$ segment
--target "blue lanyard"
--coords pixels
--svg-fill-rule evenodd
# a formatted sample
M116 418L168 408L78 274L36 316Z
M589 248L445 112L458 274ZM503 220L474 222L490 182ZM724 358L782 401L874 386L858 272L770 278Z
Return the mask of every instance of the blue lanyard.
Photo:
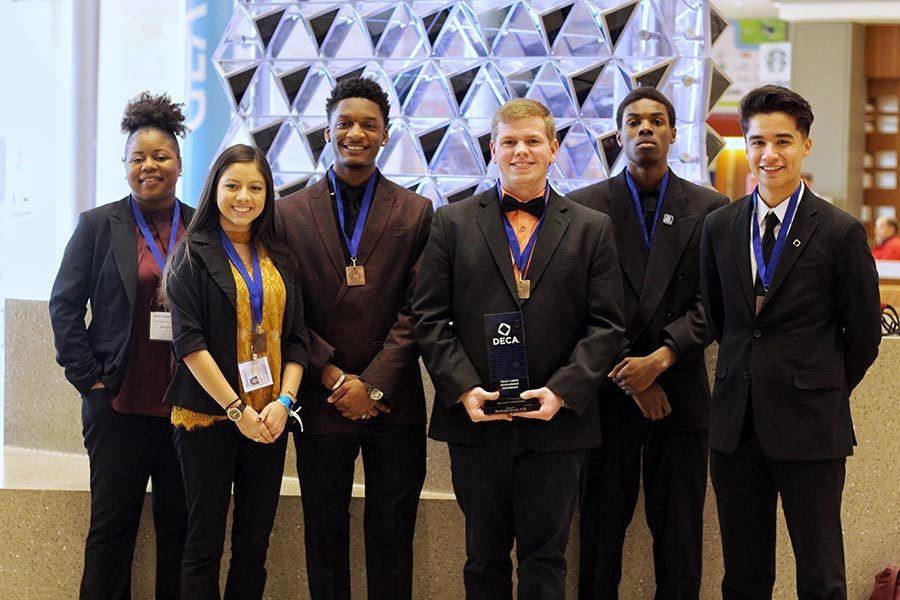
M758 186L752 194L753 208L751 218L752 222L753 248L759 277L764 289L768 291L783 250L788 230L792 222L799 200L800 192L802 188L802 183L790 197L785 215L768 263L764 262L759 225L757 217L758 193Z
M371 204L374 193L375 183L377 176L377 170L370 177L365 190L358 217L353 232L352 239L348 239L345 230L345 219L343 203L340 190L336 180L333 167L328 172L332 188L335 196L341 235L343 236L349 253L354 262L358 255L359 246L364 226Z
M501 214L509 246L517 269L521 277L523 278L536 242L537 237L543 221L549 196L549 183L545 184L544 196L545 210L534 229L531 236L524 249L520 252L518 240L512 227L505 215ZM503 199L503 192L499 180L496 185L497 190L498 200Z
M220 238L227 255L231 262L239 272L246 284L250 295L252 314L254 325L257 330L261 327L263 316L263 286L260 263L255 244L251 244L253 275L252 280L234 246L220 226Z
M134 217L147 244L159 268L161 275L164 271L165 267L165 260L160 249L155 240L142 213L133 196L130 199L131 206ZM180 203L176 198L175 202L168 246L167 245L166 252L171 252L177 240L178 227L180 220Z
M654 218L651 231L648 233L643 214L643 207L635 184L630 174L626 169L625 171L627 183L631 193L633 202L645 247L649 250L653 239L660 216L662 203L666 194L669 176L668 169L661 182Z

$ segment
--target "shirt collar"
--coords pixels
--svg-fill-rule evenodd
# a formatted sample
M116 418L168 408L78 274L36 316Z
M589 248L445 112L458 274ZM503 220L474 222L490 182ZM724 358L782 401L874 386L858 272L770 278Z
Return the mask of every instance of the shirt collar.
M774 208L769 207L757 193L756 200L756 215L757 221L761 229L764 227L765 219L767 215L770 211L775 213L778 217L779 223L783 223L788 207L788 202L786 201L790 196L787 197ZM800 190L798 198L798 205L805 191L805 184L801 179Z

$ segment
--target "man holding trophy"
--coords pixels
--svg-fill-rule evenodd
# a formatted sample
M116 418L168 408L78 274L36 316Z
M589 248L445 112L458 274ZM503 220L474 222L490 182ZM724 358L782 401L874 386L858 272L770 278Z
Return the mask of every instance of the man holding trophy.
M413 302L416 337L436 391L429 436L449 443L453 488L465 517L467 557L463 575L468 598L512 598L511 549L516 542L518 597L557 599L565 596L565 552L586 450L601 443L596 391L621 348L623 331L623 291L610 221L606 216L575 204L551 190L546 175L558 152L554 120L546 107L534 100L516 99L505 103L493 117L490 148L501 177L493 188L437 211L422 261Z

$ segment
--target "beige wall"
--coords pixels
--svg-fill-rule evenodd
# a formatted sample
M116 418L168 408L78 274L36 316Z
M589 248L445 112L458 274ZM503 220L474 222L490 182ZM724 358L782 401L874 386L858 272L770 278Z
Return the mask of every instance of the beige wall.
M815 190L834 199L835 203L858 218L863 200L862 176L865 147L865 134L864 130L866 91L865 62L865 26L851 23L796 23L791 25L792 57L792 87L811 103L815 117L812 130L813 150L804 163L804 171L814 173Z

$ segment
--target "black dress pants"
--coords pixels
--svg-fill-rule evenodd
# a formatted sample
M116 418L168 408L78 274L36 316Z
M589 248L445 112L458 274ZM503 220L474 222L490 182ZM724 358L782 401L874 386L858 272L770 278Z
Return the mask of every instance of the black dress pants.
M107 389L90 390L83 398L82 411L84 442L90 465L91 509L90 525L84 553L84 568L79 597L84 600L126 600L131 598L131 567L148 479L152 482L152 506L156 539L156 568L155 591L157 599L180 599L180 567L187 526L187 516L182 478L172 441L173 428L167 419L150 416L130 415L117 412L110 406Z
M287 434L283 433L273 444L261 444L245 438L233 423L227 420L190 431L175 428L175 445L182 467L188 506L188 533L182 566L182 587L184 600L220 600L219 576L225 536L227 515L233 491L234 503L232 515L231 556L224 596L225 600L255 600L263 597L267 573L265 567L268 545L276 514L284 468Z
M653 550L656 600L698 600L701 582L703 510L707 486L708 434L706 430L680 432L661 427L652 427L647 430L621 430L604 434L603 445L591 451L586 470L581 507L579 594L580 600L617 600L622 571L622 552L627 529L632 519L643 479L646 519L653 538ZM646 570L647 566L642 564L632 567Z
M451 472L454 491L465 518L467 560L463 571L467 600L504 600L512 598L512 567L510 554L515 541L517 558L518 600L558 600L565 598L566 550L571 522L578 500L579 479L586 454L585 450L543 452L508 446L481 446L450 443Z
M710 463L711 477L715 491L722 538L725 573L722 584L723 600L771 600L775 580L776 548L776 507L779 494L796 561L798 600L846 600L847 594L840 510L845 476L845 459L810 461L781 461L765 457L755 434L745 435L735 451L727 454L712 450Z
M306 558L310 595L313 600L345 600L350 598L349 515L355 461L361 449L365 478L365 508L363 523L366 555L367 595L368 600L403 600L412 598L413 542L419 498L425 476L425 425L397 425L369 422L354 434L320 434L294 433L304 518ZM361 570L362 565L352 565L353 570Z

